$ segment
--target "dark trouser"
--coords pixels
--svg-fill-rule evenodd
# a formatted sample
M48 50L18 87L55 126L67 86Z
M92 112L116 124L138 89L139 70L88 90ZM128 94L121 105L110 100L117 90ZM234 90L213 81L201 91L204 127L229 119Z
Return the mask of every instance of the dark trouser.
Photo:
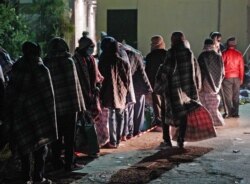
M224 79L222 84L225 96L225 104L228 110L228 115L230 116L234 116L239 115L239 102L240 84L240 79L238 78L227 78L229 79Z
M33 180L36 181L40 181L42 180L44 175L45 159L47 155L47 146L42 146L37 150L33 152L34 163L34 167ZM26 155L21 157L21 164L23 177L24 181L28 181L32 178L30 176L31 174L31 162L32 164L31 155L29 154Z
M144 122L145 104L145 95L139 95L141 96L136 96L136 104L134 106L134 130L133 134L136 135L140 133Z
M71 113L73 114L67 114L62 116L58 116L57 118L58 126L58 131L59 139L51 144L51 148L53 156L53 160L52 161L55 168L59 168L61 167L63 163L61 159L62 148L62 144L63 144L64 144L65 152L65 168L71 167L72 163L73 163L74 147L75 130L76 126L76 122L77 114L75 113ZM62 139L64 142L62 143Z
M170 131L169 127L170 127L169 125L165 123L165 117L166 119L165 114L165 105L166 101L162 95L161 100L162 98L161 103L162 101L161 106L161 110L162 124L163 138L164 142L170 142L170 136L169 129Z
M224 114L228 114L228 110L227 107L225 103L225 93L222 85L221 88L219 92L219 94L221 98L222 104L223 104ZM220 106L219 107L220 109Z
M179 130L178 141L180 141L184 142L186 132L187 122L187 117L185 114L184 116L180 118L180 123Z
M123 129L124 125L124 110L122 109L109 109L109 123L110 139L110 143L113 145L119 145L122 134Z
M128 104L124 111L124 127L122 135L125 136L133 136L134 126L134 105L135 104L132 103Z
M161 124L162 120L162 103L163 99L162 96L155 93L152 93L152 102L154 114L154 123L159 124L157 125Z

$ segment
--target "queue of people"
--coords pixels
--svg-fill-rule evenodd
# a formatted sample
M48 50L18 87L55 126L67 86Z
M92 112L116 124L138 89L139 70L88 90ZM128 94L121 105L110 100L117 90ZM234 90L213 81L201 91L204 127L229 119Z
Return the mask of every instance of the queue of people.
M217 32L210 33L210 38L204 39L204 46L197 60L192 51L190 45L183 32L173 32L171 36L171 45L168 51L162 35L154 35L151 39L151 49L145 59L139 51L124 43L120 43L114 38L105 34L100 43L101 52L98 56L98 63L93 55L95 44L86 33L81 37L73 55L69 52L68 44L61 38L57 37L50 40L46 56L41 59L41 47L36 43L28 41L22 45L23 56L13 64L10 77L7 86L0 66L0 111L0 126L5 125L8 131L8 138L12 152L20 158L21 162L24 183L53 183L48 179L44 177L44 170L47 152L51 149L52 164L55 170L64 169L67 173L78 167L75 160L75 143L77 122L84 113L88 112L97 129L104 125L98 123L104 116L104 112L107 112L106 123L107 127L105 144L97 146L113 149L118 149L121 141L125 141L135 136L140 136L143 130L145 107L145 95L151 95L154 118L151 124L162 129L163 139L162 146L172 147L173 134L171 132L171 127L178 127L177 144L180 148L184 148L184 143L188 138L190 130L191 115L202 116L202 112L206 114L206 120L194 126L203 126L205 132L198 132L205 134L210 138L216 135L214 127L225 125L224 118L239 118L239 87L243 83L244 69L244 61L242 55L236 48L237 43L234 37L227 39L226 48L221 46L221 34ZM86 151L87 155L94 158L98 157L99 149L93 152ZM218 110L222 100L224 107L224 115ZM31 164L34 164L34 171L31 176ZM204 111L197 113L201 106ZM29 158L32 153L34 162ZM98 136L97 132L93 132Z

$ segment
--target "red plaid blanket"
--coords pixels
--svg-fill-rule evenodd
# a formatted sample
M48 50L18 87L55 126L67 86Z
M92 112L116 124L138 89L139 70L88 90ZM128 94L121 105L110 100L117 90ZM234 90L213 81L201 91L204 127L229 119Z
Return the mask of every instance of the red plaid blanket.
M210 114L205 107L201 106L200 107L189 113L187 119L187 127L185 137L185 141L191 142L204 140L207 139L211 138L216 137L216 132L214 127L212 118ZM172 134L172 138L173 140L177 140L178 134L179 133L178 128L175 131L174 128L171 132Z

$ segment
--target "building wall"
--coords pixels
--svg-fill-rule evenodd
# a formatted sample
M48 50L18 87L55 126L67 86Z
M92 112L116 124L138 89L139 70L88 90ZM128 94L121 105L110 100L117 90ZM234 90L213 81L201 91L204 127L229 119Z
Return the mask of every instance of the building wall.
M244 52L249 42L249 33L247 11L247 7L250 5L249 0L172 0L97 0L97 33L107 30L107 9L138 9L138 49L145 55L150 51L150 37L155 34L160 34L164 37L168 49L170 45L170 36L173 31L183 31L189 41L190 41L191 47L197 57L203 46L204 39L207 38L212 31L220 31L223 36L223 41L224 43L229 36L236 36L238 40L238 49Z

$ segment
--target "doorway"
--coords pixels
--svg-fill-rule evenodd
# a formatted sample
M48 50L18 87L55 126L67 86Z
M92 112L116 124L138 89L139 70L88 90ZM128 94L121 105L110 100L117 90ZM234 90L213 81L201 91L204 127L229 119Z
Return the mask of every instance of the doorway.
M137 10L107 10L107 34L113 37L118 41L120 42L124 41L129 45L137 49Z

